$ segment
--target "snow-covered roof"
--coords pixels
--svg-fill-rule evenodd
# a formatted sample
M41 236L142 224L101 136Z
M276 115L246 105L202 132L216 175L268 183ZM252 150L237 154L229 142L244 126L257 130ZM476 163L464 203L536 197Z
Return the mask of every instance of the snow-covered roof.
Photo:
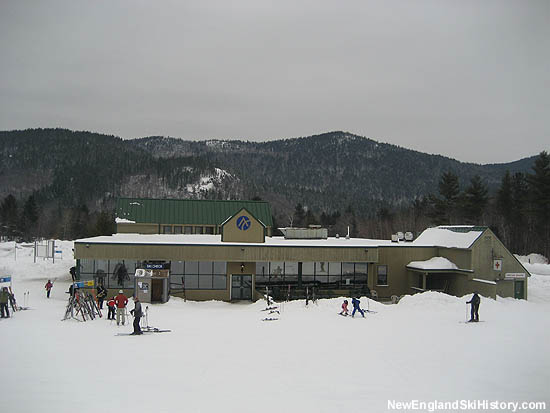
M226 246L237 245L277 247L281 246L296 247L340 247L363 248L383 246L410 246L412 243L395 243L388 240L378 240L358 238L352 238L346 239L346 237L321 239L286 239L283 237L265 237L265 243L221 242L221 235L189 234L133 234L122 233L109 236L101 236L76 240L75 243L103 244L137 244L182 245L221 245Z
M457 270L458 266L449 260L443 257L434 257L425 261L416 261L410 262L406 267L423 270Z
M420 245L424 246L427 245L451 248L470 248L472 245L481 235L485 231L486 227L472 226L440 226L433 228L429 228L422 232L412 243L416 246Z

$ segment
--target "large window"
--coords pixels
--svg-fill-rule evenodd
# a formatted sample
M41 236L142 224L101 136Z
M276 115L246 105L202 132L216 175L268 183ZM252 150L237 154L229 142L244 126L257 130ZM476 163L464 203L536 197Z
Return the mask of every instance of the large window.
M387 265L380 265L378 266L377 267L377 285L380 286L387 286L388 284L388 280L387 275L388 277L387 270Z
M227 287L226 262L222 262L202 261L198 262L194 261L186 261L184 266L185 278L185 289L226 289Z
M305 283L310 283L314 281L315 275L315 263L313 262L303 262L302 265L302 281Z

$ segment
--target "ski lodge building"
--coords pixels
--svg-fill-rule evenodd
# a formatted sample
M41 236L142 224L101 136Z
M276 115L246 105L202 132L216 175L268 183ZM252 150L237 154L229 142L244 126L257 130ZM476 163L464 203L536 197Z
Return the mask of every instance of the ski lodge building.
M107 288L118 290L122 287L129 294L141 294L152 302L166 302L169 294L183 296L191 300L257 300L268 289L275 298L299 298L314 291L318 297L368 295L384 300L428 290L435 290L458 296L478 291L483 296L495 298L499 296L527 299L528 272L487 227L469 226L442 226L425 230L414 240L400 236L387 240L377 240L327 236L327 230L320 228L282 228L283 236L272 236L272 218L270 204L260 201L159 200L125 198L119 200L117 206L117 233L111 236L102 236L76 240L74 250L78 278L82 280L102 281Z

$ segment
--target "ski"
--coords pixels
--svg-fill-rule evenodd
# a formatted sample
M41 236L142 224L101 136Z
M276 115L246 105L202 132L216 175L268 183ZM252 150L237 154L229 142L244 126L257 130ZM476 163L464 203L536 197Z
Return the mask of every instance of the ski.
M276 310L279 308L276 306L272 306L261 310L262 311L271 311Z
M262 321L276 321L279 319L277 318L273 318L270 317L262 319Z
M468 324L473 324L485 322L485 320L480 320L478 321L459 321L459 323Z
M155 333L171 332L171 330L163 330L155 329L157 330L146 331L142 331L142 334L124 333L118 333L114 335L116 336L124 336L143 335L149 335Z
M171 332L171 330L167 329L160 329L153 327L147 327L143 329L142 332L147 333L158 333L167 332Z

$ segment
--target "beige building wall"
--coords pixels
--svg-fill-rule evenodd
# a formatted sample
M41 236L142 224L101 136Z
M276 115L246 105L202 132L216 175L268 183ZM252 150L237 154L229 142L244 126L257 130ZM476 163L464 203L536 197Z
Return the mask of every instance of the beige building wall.
M484 279L497 282L497 287L495 287L495 294L503 293L503 296L514 297L514 281L509 280L505 280L506 273L525 273L526 277L523 279L524 283L524 299L527 299L528 272L514 256L507 249L491 230L487 229L472 247L472 267L474 271L472 278ZM498 270L493 269L494 260L502 260L502 267Z
M430 259L434 256L436 249L432 247L414 247L411 245L403 244L403 246L387 247L379 247L379 252L378 263L370 266L369 273L369 288L376 291L379 297L388 298L392 295L397 295L410 294L414 291L410 288L413 282L412 276L405 266L412 261L422 261ZM377 285L377 269L378 265L388 265L388 286Z

